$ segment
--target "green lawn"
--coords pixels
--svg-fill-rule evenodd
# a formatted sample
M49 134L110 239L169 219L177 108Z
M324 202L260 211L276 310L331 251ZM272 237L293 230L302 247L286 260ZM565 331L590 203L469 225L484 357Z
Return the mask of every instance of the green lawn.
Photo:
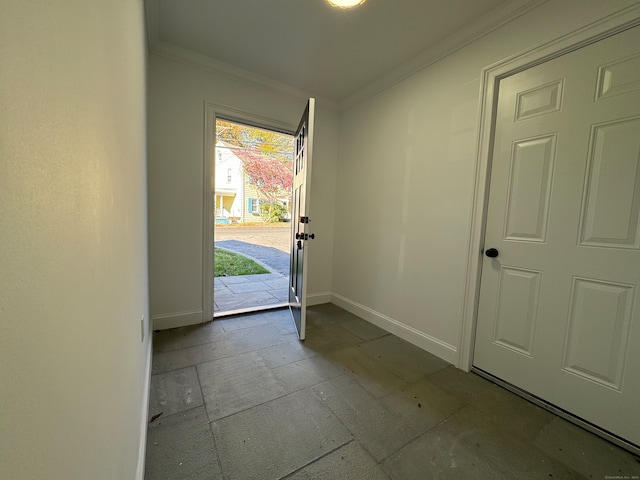
M255 262L241 255L215 248L214 251L214 277L229 276L239 276L244 275L269 273L269 271Z

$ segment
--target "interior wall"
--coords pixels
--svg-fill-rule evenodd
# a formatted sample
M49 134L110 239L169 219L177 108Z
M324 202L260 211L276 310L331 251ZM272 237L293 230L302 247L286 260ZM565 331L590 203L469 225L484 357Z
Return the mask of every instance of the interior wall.
M42 2L2 0L0 22L0 293L0 479L141 479L143 473L150 352L149 331L141 342L141 317L148 318L148 287L146 222L145 55L142 1L133 0Z
M335 302L457 365L459 358L476 163L481 70L489 65L573 30L623 6L638 3L633 1L551 0L342 114L341 118L335 220L335 245L332 284ZM346 238L358 241L339 241Z
M192 66L152 54L149 59L148 99L149 201L149 228L150 308L156 327L165 328L203 321L203 242L204 128L205 101L296 126L304 110L306 100L257 88ZM309 268L308 291L312 297L327 297L331 287L333 239L333 214L335 202L335 177L337 153L337 113L320 105L317 110L314 150L311 213L312 225L317 237L309 249Z

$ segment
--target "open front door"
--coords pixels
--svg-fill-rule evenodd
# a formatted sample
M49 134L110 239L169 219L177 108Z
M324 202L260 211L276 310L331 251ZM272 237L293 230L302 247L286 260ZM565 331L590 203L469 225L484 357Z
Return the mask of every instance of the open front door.
M300 121L295 137L293 172L293 196L291 206L292 235L291 240L289 306L300 340L305 340L307 270L305 266L305 252L308 240L314 239L314 235L309 232L309 220L308 211L309 205L313 142L315 100L311 98Z

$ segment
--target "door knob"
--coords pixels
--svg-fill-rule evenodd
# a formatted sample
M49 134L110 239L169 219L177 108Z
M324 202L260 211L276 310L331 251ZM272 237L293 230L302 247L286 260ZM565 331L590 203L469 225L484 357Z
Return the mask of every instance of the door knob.
M499 255L499 251L498 250L494 248L489 248L491 249L486 250L485 254L487 257L494 258L498 256Z

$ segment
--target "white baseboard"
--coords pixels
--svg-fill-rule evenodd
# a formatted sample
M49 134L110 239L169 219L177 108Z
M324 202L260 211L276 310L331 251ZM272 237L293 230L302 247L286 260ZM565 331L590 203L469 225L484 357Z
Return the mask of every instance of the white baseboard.
M312 306L331 302L331 292L319 292L321 293L307 294L306 300L307 299L307 306Z
M152 338L150 330L147 334L148 341L147 346L146 358L145 377L143 395L140 430L139 439L139 452L137 469L136 474L136 480L144 480L146 457L147 429L148 423L148 408L150 396L151 369L152 365Z
M419 331L414 328L409 326L340 295L331 292L331 302L367 321L433 354L454 365L458 365L458 352L456 347L436 338Z
M162 330L203 323L203 311L180 312L171 314L153 315L152 320L153 330Z

